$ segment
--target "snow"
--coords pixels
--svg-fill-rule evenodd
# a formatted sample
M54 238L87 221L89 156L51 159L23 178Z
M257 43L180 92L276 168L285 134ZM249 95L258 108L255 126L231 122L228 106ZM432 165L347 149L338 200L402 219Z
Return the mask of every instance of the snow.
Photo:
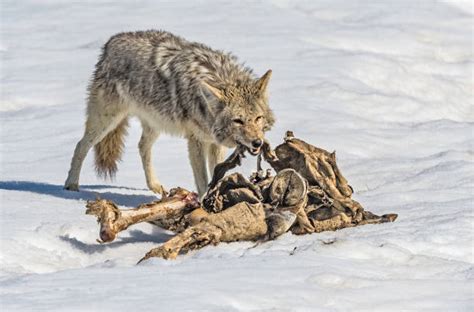
M473 162L473 9L470 1L269 1L251 2L229 1L80 1L2 1L1 15L0 182L0 310L5 311L101 311L147 310L261 311L414 310L466 311L474 309L473 230L474 171ZM223 50L232 51L261 75L271 67L270 99L278 121L268 137L273 144L279 144L287 128L310 143L337 152L339 164L363 206L376 214L399 213L396 223L365 226L305 236L284 235L277 240L256 246L249 241L208 247L172 261L152 259L136 267L136 260L172 235L146 224L134 226L110 244L97 245L98 229L94 217L84 215L86 200L100 195L128 208L156 198L146 188L136 145L140 135L140 125L134 120L116 182L98 180L94 174L90 154L81 175L82 191L77 193L62 190L73 150L83 131L85 90L102 44L116 32L152 28L164 29ZM165 185L194 188L184 140L162 136L155 146L157 174ZM255 159L248 158L243 171L249 173L255 165Z

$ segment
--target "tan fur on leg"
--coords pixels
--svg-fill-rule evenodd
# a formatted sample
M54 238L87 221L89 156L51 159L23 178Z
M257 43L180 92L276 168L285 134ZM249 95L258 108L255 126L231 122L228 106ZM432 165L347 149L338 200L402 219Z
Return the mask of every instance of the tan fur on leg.
M207 151L204 144L193 136L188 138L188 149L190 162L193 170L195 182L199 196L202 197L207 190L208 185L208 177L206 165L206 157Z
M156 140L160 134L156 130L148 126L146 122L142 121L142 126L143 130L141 138L139 144L139 150L145 175L148 188L152 191L161 195L163 199L168 194L155 175L152 159L152 148L153 144Z
M208 147L208 167L210 175L211 176L212 176L216 165L224 161L226 152L226 148L222 146L215 144L209 144Z
M100 155L102 161L96 162L96 167L99 172L105 172L112 173L115 169L110 165L115 163L120 155L120 151L122 147L105 143L99 144L112 131L120 125L120 130L113 136L106 140L114 138L113 142L118 142L116 135L121 136L125 134L127 111L117 103L117 99L104 98L102 90L95 90L89 97L86 125L84 134L82 138L78 143L75 149L67 179L65 183L65 189L78 191L79 185L79 177L83 162L88 152L94 145L98 144L99 151L95 151ZM103 149L106 145L111 155ZM102 160L107 159L107 161Z

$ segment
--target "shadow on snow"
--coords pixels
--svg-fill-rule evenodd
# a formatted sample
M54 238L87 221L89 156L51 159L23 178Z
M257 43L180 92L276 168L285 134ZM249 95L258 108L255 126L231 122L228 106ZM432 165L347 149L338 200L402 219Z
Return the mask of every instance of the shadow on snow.
M74 248L84 253L89 254L100 253L107 249L119 247L123 245L131 243L144 242L151 242L155 243L160 244L165 242L175 235L169 234L163 231L155 231L151 235L138 230L129 230L128 233L129 237L119 237L114 241L109 243L101 244L98 243L92 244L85 243L81 241L74 237L70 237L67 235L59 236L59 239L70 244Z
M105 188L119 188L133 190L133 188L118 187L102 185L86 185L82 186L82 190L78 192L64 190L62 185L56 185L47 183L24 181L0 181L0 189L7 190L30 192L40 194L52 196L59 198L74 200L94 200L98 197L105 199L111 200L120 206L134 207L144 203L153 201L159 199L155 196L151 195L144 195L124 194L112 192L91 191L86 189L98 190Z

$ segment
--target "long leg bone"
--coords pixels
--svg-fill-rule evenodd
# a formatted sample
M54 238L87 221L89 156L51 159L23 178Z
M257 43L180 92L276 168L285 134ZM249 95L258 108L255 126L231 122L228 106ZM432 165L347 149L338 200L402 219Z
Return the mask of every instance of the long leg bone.
M86 206L87 207L86 214L95 215L100 223L100 238L102 242L108 242L113 241L118 233L126 229L131 225L142 222L176 219L180 218L192 210L200 206L197 194L193 193L181 188L177 188L170 191L170 196L162 200L138 206L136 209L120 210L112 201L104 200L89 201Z
M166 242L162 245L149 251L143 258L139 260L137 264L141 263L143 261L152 257L159 257L165 259L174 259L178 256L180 252L203 247L210 244L216 244L219 242L222 235L222 230L218 227L207 222L201 222L195 226L188 228Z

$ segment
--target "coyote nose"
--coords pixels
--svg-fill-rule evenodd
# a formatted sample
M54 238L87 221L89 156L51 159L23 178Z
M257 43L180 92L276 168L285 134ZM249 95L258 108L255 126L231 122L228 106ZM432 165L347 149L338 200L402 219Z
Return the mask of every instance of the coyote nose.
M254 148L258 148L261 147L262 143L263 144L262 140L258 139L252 141L252 145Z

